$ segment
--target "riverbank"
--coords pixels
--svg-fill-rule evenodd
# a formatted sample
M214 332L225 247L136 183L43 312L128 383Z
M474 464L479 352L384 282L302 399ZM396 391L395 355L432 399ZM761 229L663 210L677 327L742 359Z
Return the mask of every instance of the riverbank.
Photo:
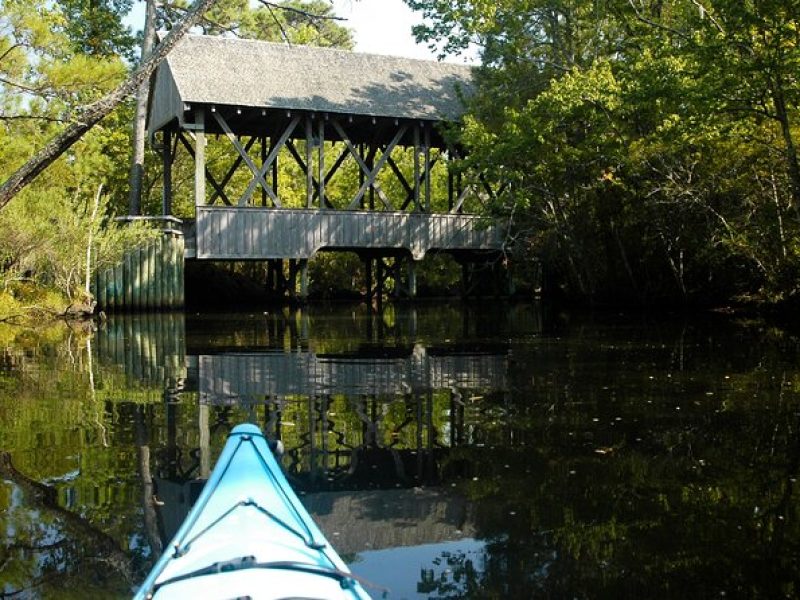
M79 321L91 318L94 314L94 302L88 298L72 299L68 298L57 290L27 282L20 282L9 286L4 290L0 291L0 324L32 329L41 327L57 321Z

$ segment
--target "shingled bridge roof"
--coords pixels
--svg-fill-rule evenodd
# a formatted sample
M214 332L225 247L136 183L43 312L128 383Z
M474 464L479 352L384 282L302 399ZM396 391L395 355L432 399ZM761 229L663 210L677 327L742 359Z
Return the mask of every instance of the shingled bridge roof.
M357 117L456 121L463 112L463 97L470 94L472 87L472 66L351 52L346 50L197 35L189 35L182 40L159 67L151 93L149 119L149 131L156 131L175 121L181 125L193 119L189 110L197 104L252 109L332 113Z

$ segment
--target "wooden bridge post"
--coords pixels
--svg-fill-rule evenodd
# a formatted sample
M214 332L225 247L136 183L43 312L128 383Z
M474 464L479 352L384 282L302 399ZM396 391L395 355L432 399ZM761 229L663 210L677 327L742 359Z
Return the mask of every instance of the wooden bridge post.
M368 150L368 154L366 162L369 172L371 173L374 171L375 165L374 161L376 153L376 147L371 143ZM374 186L370 185L369 188L369 209L374 211L375 207L375 193Z
M205 173L206 169L205 150L205 116L204 109L202 106L196 108L194 112L194 130L196 143L195 146L195 172L194 176L195 206L200 208L206 204L206 177Z
M319 208L324 210L328 205L325 198L325 156L324 152L325 132L325 119L321 114L318 124L318 140L315 141L319 144L318 149L318 180ZM311 169L311 165L309 163L309 170Z
M313 170L312 166L313 156L313 124L311 115L306 115L305 120L305 136L306 146L305 150L306 200L306 208L312 208L313 200Z
M298 259L298 266L300 278L300 299L304 301L308 299L309 278L308 259Z
M426 126L424 130L424 137L423 141L424 145L424 163L425 167L424 172L424 184L425 206L425 212L430 214L431 210L431 146L430 127Z
M262 169L266 161L268 153L267 144L267 138L265 135L261 135L259 140L260 142L260 159L261 163L260 166ZM267 193L266 189L262 187L260 191L261 197L261 206L266 208L267 204ZM272 181L273 191L274 191L275 184L274 180Z
M168 129L163 130L162 151L163 188L162 193L162 215L172 215L172 165L173 161L172 144L172 132Z
M414 212L421 212L420 196L421 178L422 178L420 162L420 128L422 124L421 123L417 126L414 126L413 130L414 178L413 186Z

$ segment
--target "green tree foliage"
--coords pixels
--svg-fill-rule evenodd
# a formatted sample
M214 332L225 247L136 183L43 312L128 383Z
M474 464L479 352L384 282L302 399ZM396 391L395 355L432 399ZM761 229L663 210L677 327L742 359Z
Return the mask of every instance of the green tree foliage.
M77 52L94 56L115 56L120 55L128 57L132 55L135 39L128 27L123 24L123 19L131 9L134 0L58 0L57 4L61 7L66 20L65 31Z
M540 255L571 295L592 299L648 301L724 301L740 295L782 301L797 295L798 237L798 169L795 145L797 126L798 2L789 0L762 3L688 0L669 3L633 0L504 0L499 2L407 0L428 19L415 33L445 53L479 44L484 64L461 141L471 151L467 162L507 186L491 208L512 221L520 255Z
M108 223L107 198L102 196L99 216L92 220L94 199L102 183L113 195L121 190L114 188L114 173L125 165L129 145L129 117L122 111L95 128L21 194L20 198L0 213L0 292L16 293L17 283L23 279L55 287L71 298L80 288L85 275L85 254L91 231L101 263L115 258L126 235ZM79 117L80 107L94 100L122 80L127 69L119 57L76 53L67 31L68 17L57 5L43 1L11 1L0 6L0 180L4 180L67 123Z

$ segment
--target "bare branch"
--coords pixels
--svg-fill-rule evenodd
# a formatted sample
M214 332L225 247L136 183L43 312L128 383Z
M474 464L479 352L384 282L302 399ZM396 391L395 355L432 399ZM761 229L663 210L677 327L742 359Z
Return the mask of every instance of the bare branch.
M71 122L67 119L59 118L55 117L31 115L10 115L0 114L0 121L12 121L21 120L40 121L65 124Z
M649 19L643 15L635 5L633 0L629 0L629 4L633 10L637 19L646 24L684 38L688 37L686 33L681 31Z
M1 55L0 56L0 61L4 60L12 51L18 48L26 47L27 45L19 42L12 45Z
M0 77L0 84L8 85L8 86L20 89L26 92L40 96L47 97L56 95L52 89L45 87L33 87L25 84Z
M270 14L276 24L279 28L282 36L287 45L292 46L290 39L287 32L275 13L271 4L272 3L263 2Z
M198 22L198 26L202 28L204 33L208 33L207 27L218 29L221 32L229 33L238 38L241 37L237 29L234 25L225 25L208 17L204 14ZM164 7L168 15L177 14L185 15L191 10L183 6L172 5ZM180 19L184 17L176 17Z
M718 21L713 17L708 9L698 0L690 0L694 5L698 7L701 13L701 18L708 18L709 20L720 33L725 34L724 30Z
M313 21L318 20L347 21L347 19L345 18L333 15L323 15L317 14L301 9L268 1L269 0L258 0L261 4L270 9L277 9L297 14Z

